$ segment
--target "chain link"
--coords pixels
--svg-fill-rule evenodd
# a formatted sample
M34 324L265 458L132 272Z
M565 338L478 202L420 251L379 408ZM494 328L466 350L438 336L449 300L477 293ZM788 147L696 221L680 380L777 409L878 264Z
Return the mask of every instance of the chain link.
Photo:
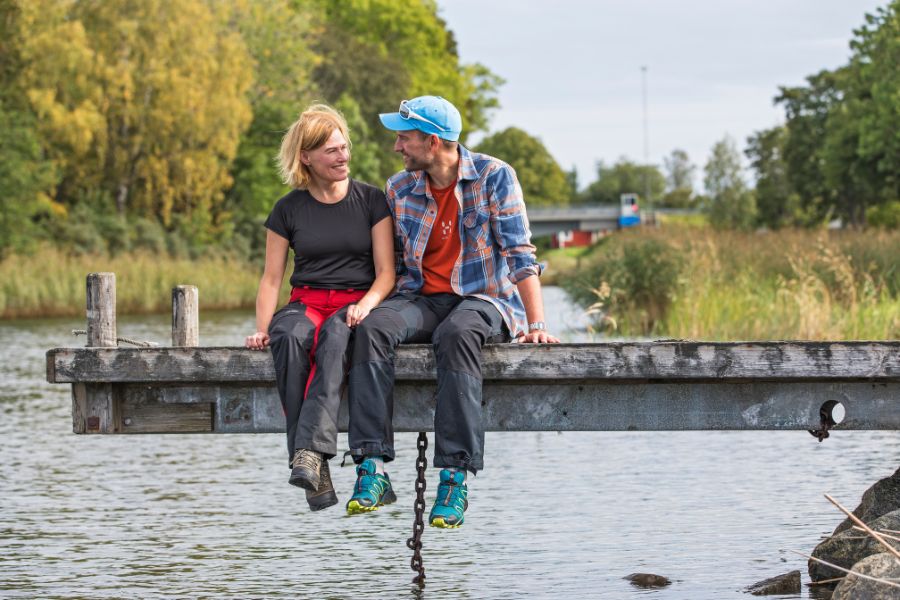
M820 429L809 429L808 432L820 442L829 437L829 429L835 423L831 418L830 414L823 409L820 412Z
M417 441L418 455L416 462L417 477L415 485L416 497L414 505L415 517L413 529L413 536L407 540L407 546L414 551L410 564L412 570L418 573L411 581L421 589L425 586L425 571L422 560L421 553L422 544L421 537L424 530L424 518L425 503L424 494L426 486L425 472L427 464L426 455L428 440L426 432L419 432Z

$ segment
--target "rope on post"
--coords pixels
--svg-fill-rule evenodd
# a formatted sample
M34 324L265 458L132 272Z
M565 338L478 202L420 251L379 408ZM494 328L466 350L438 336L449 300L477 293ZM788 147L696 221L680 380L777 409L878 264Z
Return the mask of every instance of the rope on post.
M426 486L425 473L427 464L426 455L428 440L426 432L419 432L417 442L418 454L416 462L417 476L415 485L416 497L414 505L415 517L413 529L413 536L407 540L407 546L413 550L413 556L410 563L411 569L417 573L412 582L418 586L421 591L425 585L425 571L421 556L421 550L422 546L421 537L424 530L424 522L423 518L425 506L424 494Z
M155 347L159 345L155 342L145 341L137 341L129 338L123 337L116 337L116 341L140 347ZM87 335L87 330L73 329L72 332L73 335Z

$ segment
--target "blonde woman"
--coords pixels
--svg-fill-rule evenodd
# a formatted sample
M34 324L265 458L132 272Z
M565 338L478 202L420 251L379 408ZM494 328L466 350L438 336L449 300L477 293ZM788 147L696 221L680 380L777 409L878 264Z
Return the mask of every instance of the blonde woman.
M246 338L245 346L259 351L271 346L276 374L276 385L286 417L287 441L291 471L290 483L305 489L310 510L321 510L339 502L331 482L328 460L337 454L337 421L339 404L346 377L346 352L351 332L392 290L395 282L392 220L383 190L349 178L350 142L347 125L342 115L326 105L316 104L305 110L284 137L278 159L283 181L294 189L277 201L265 223L267 230L265 269L260 282L256 305L256 332ZM287 263L289 247L295 254L290 302L275 313L278 296Z

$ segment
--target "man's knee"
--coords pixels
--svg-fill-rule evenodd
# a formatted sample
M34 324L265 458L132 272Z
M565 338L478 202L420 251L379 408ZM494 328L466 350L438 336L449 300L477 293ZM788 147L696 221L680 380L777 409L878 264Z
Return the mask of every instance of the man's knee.
M355 362L371 360L384 360L389 359L395 347L399 344L399 340L405 326L402 320L393 309L386 308L374 310L361 322L356 327L354 337L353 357Z
M432 341L436 348L450 348L458 346L474 346L479 348L483 346L490 332L490 328L476 311L461 311L452 314L435 330Z
M488 336L488 328L483 325L483 321L476 314L474 318L452 318L445 321L435 332L433 339L436 360L438 368L442 370L459 371L480 378L481 368L481 349Z

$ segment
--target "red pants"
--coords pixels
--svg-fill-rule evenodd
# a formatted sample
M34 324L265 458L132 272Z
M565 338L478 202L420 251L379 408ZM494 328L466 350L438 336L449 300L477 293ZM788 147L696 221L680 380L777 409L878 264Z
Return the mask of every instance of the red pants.
M306 384L304 396L308 393L309 387L316 373L315 354L320 330L323 322L337 311L347 305L357 302L366 294L367 290L337 290L319 289L306 286L298 288L293 287L289 302L302 302L306 307L306 316L315 325L315 332L312 346L309 350L311 368Z

